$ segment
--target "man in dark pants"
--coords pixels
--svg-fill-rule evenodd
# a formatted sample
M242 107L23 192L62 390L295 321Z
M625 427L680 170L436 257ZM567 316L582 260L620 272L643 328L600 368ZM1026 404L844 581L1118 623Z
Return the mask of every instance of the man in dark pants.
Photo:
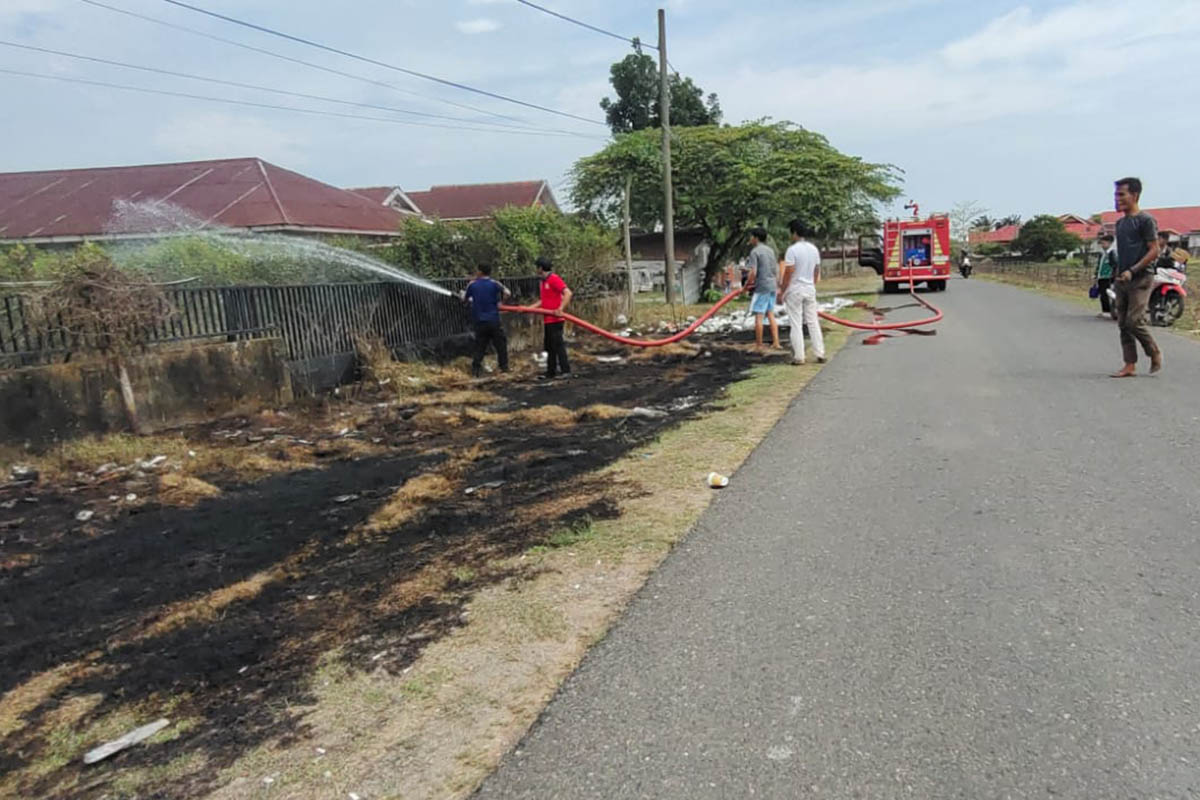
M1150 360L1150 374L1156 373L1161 370L1163 363L1162 353L1149 331L1147 320L1147 309L1153 282L1153 271L1150 267L1159 255L1157 224L1152 216L1140 210L1141 181L1136 178L1122 178L1115 183L1115 208L1124 215L1116 222L1117 267L1118 273L1114 280L1120 337L1123 353L1124 367L1112 376L1118 378L1135 377L1138 342Z
M511 294L507 288L490 277L492 269L490 265L484 264L478 267L476 276L464 291L462 298L469 306L475 334L475 348L472 366L472 375L479 378L482 373L482 364L489 345L495 347L500 371L507 373L509 369L507 338L500 319L499 306L502 300L507 299Z
M1107 291L1112 284L1116 266L1117 254L1113 246L1114 238L1111 234L1103 233L1097 238L1103 250L1101 257L1097 267L1096 280L1101 308L1100 317L1105 318L1109 317L1111 313L1111 302Z
M561 373L563 377L569 376L571 371L564 338L564 330L565 322L561 316L572 298L573 294L561 277L554 272L552 262L547 257L539 257L536 262L540 280L540 303L536 307L552 312L544 317L544 349L547 354L547 372L538 379L546 380L553 379Z

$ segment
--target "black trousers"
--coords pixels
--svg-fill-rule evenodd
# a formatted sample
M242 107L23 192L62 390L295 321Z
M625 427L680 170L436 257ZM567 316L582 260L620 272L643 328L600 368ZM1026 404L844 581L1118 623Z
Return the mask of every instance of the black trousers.
M509 367L507 337L500 322L480 322L475 324L475 347L471 373L477 377L481 374L483 361L488 349L489 345L493 345L497 355L499 367L502 372L507 372Z
M553 377L559 373L568 374L571 370L564 338L564 322L544 323L544 349L548 355L546 376Z
M1112 285L1112 278L1098 278L1097 283L1099 290L1099 297L1102 313L1111 313L1111 302L1107 292L1108 288Z

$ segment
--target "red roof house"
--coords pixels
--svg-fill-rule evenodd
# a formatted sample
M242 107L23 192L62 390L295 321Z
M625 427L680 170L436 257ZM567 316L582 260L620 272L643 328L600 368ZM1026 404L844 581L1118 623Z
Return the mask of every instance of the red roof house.
M13 173L0 173L0 242L55 243L143 237L195 229L227 228L300 233L346 234L376 237L396 236L402 215L393 208L253 157L167 164Z
M1095 240L1103 230L1103 225L1073 214L1063 214L1058 217L1068 232L1079 236L1085 244ZM969 244L976 245L987 243L997 243L1005 245L1011 244L1017 237L1020 231L1021 225L1009 225L996 230L990 230L970 231L969 236Z
M497 209L510 206L525 207L544 207L560 210L547 180L521 182L435 186L427 191L401 193L404 197L405 202L416 208L423 216L451 221L484 219ZM376 197L381 193L379 188L352 191L374 193Z
M1183 237L1189 237L1200 236L1200 205L1191 207L1182 207L1142 209L1155 218L1160 231L1167 231ZM1114 227L1122 213L1114 211L1101 213L1101 223L1110 230Z

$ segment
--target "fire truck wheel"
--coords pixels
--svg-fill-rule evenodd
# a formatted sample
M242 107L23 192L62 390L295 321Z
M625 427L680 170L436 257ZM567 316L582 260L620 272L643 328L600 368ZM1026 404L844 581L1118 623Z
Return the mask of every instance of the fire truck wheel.
M886 294L892 294L897 291L898 285L894 282L884 281L883 286L883 292Z

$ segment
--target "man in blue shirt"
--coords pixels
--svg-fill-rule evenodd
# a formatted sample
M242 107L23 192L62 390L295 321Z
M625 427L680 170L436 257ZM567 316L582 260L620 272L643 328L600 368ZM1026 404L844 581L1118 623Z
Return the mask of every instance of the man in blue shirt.
M462 298L469 306L475 333L475 349L471 372L474 377L481 377L483 360L490 344L495 346L500 370L507 373L509 369L507 338L500 320L500 303L512 295L508 289L490 277L492 269L490 265L484 264L478 267L476 276L462 294Z

